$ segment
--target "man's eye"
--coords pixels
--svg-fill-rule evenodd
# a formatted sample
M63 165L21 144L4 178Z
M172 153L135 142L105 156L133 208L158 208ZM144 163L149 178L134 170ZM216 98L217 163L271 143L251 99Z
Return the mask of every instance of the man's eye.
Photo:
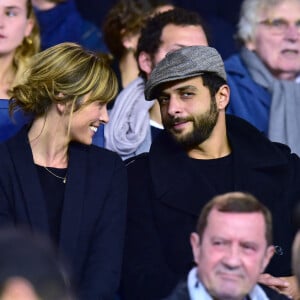
M225 242L220 240L216 240L212 242L214 246L221 246L225 244Z
M287 25L287 24L284 20L280 19L274 19L273 21L272 19L271 26L280 28L282 27L286 27Z
M159 97L158 99L159 103L163 104L169 101L169 98L165 97Z
M241 245L244 250L249 251L255 251L256 250L256 246L252 244L244 243Z
M181 95L183 98L189 98L193 96L195 94L190 92L186 92Z

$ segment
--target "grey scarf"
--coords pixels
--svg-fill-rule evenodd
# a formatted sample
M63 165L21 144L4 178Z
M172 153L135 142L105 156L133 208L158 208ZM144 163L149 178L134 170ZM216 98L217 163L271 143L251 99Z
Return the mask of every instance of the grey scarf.
M280 142L288 145L292 150L294 152L300 155L300 85L293 81L281 80L275 79L255 53L244 48L241 51L241 57L255 82L264 87L269 91L272 96L270 111L268 137L273 141Z
M121 92L117 97L114 106L110 113L109 118L110 119L104 130L105 142L105 148L109 149L116 152L124 159L125 159L138 154L149 151L151 143L151 135L149 110L153 105L155 101L146 101L144 94L144 82L142 78L138 77L125 88Z

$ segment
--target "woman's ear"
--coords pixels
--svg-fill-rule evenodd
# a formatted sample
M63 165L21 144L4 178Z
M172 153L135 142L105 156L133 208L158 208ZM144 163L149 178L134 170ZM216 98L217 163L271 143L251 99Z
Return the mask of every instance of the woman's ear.
M64 115L66 112L66 104L64 103L57 103L56 106L57 110L60 115Z
M36 21L34 19L30 18L26 20L28 21L27 22L24 34L25 37L29 37L29 35L30 35L32 31Z
M57 104L56 102L56 108L58 112L60 115L64 115L66 113L67 109L67 104L62 102L58 102ZM64 96L64 94L60 92L59 91L58 98L63 98Z

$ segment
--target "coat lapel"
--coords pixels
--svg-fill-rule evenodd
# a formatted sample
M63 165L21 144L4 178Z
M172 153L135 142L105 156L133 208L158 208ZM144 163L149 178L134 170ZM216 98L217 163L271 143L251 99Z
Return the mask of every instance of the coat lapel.
M43 232L49 234L49 230L48 219L46 209L46 205L38 175L37 170L34 164L30 145L29 144L27 132L27 128L25 126L14 138L8 141L8 145L11 156L12 156L17 176L20 186L24 196L23 198L26 205L30 223L33 229L39 228L38 229Z
M75 250L77 246L80 228L81 226L81 216L82 216L85 194L86 181L88 177L87 174L87 148L75 143L71 143L69 150L69 161L68 165L67 178L64 201L61 221L60 234L60 241L59 246L63 253L70 257L76 252Z
M284 182L286 179L286 170L288 163L286 156L281 152L275 144L270 142L266 137L250 124L238 118L230 116L227 116L228 137L233 150L234 189L237 191L250 191L267 206L274 207L276 201L273 200L279 197L283 192ZM266 203L267 199L273 199L271 203ZM274 186L274 182L279 182L282 184ZM273 186L273 189L266 189L266 186ZM278 203L282 202L278 198Z

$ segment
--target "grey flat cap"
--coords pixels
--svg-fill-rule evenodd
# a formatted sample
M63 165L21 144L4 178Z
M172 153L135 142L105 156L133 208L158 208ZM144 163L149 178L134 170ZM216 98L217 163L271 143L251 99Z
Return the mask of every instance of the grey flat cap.
M226 74L223 61L220 55L215 48L204 46L191 46L187 47L184 47L169 53L166 56L161 62L159 62L152 72L149 79L146 84L145 89L145 96L146 100L151 100L156 98L156 92L159 85L169 82L177 80L190 78L208 72L214 73L225 80L226 80Z

